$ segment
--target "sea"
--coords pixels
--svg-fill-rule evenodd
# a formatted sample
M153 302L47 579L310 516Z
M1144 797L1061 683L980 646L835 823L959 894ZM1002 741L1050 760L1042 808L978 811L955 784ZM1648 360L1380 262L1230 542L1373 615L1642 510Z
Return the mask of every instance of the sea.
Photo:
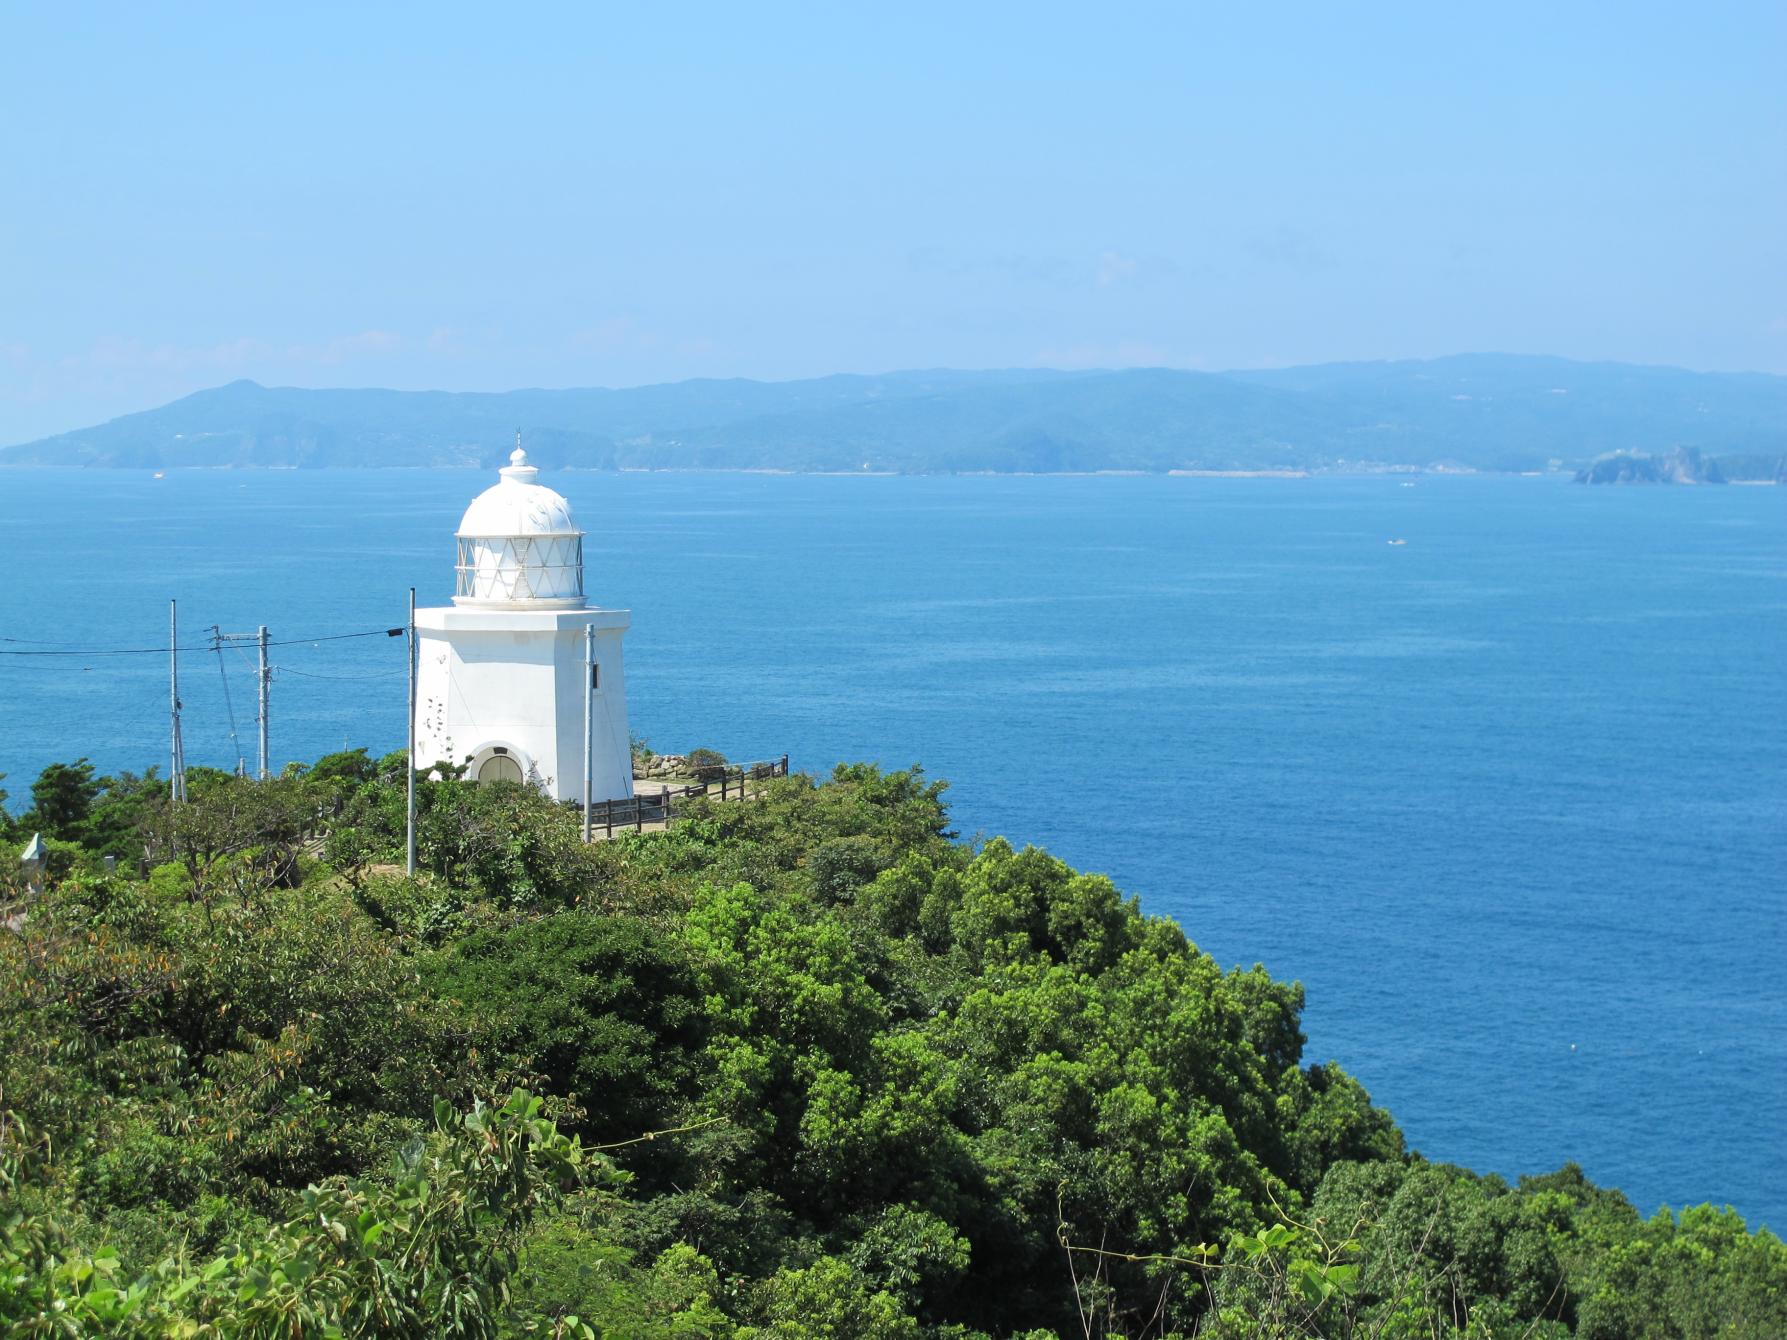
M662 753L702 746L824 774L840 760L870 760L948 780L954 827L967 839L1003 835L1109 877L1227 966L1259 964L1306 987L1307 1059L1340 1061L1428 1157L1510 1177L1576 1163L1648 1212L1711 1200L1782 1231L1787 1213L1787 488L1574 487L1554 477L916 477L572 472L548 476L586 528L587 587L596 602L633 611L625 648L632 729ZM0 471L0 652L77 650L78 655L0 656L0 765L15 808L44 763L86 756L104 771L166 764L168 600L178 598L187 760L227 768L255 757L253 650L210 635L271 630L271 748L276 765L361 743L380 753L404 742L404 622L407 591L440 605L452 592L455 523L489 471Z

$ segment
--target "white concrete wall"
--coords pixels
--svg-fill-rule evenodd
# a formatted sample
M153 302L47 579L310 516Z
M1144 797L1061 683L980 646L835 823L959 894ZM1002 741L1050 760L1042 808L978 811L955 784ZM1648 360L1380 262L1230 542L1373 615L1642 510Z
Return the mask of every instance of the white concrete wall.
M584 752L584 628L595 626L599 687L595 695L594 801L630 797L632 775L622 645L629 614L613 610L507 611L438 608L418 611L417 763L424 767L437 762L473 763L471 778L494 746L501 746L555 798L582 800Z

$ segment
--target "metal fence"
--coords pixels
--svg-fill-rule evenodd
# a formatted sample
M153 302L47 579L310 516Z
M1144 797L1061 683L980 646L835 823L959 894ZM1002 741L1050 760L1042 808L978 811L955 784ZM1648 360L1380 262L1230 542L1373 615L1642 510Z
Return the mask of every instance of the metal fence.
M674 786L662 785L657 793L636 794L629 798L606 800L592 805L587 828L591 836L613 837L616 831L643 831L647 825L669 824L676 815L677 803L692 797L716 797L721 800L744 799L752 783L789 775L789 759L786 754L777 760L737 765L718 765L702 771L719 775L696 782Z

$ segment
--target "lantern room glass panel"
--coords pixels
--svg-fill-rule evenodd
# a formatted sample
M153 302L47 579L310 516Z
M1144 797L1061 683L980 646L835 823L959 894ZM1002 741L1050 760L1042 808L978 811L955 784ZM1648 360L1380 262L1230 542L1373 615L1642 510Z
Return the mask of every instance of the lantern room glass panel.
M535 600L580 600L583 596L581 535L555 536L467 537L459 538L455 596L462 600L507 602Z

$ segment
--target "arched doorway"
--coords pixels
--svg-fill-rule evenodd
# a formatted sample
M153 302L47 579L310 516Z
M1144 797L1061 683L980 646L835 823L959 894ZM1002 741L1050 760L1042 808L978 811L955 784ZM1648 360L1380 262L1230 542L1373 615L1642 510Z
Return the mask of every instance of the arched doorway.
M518 783L522 782L523 774L520 765L514 757L506 754L494 754L483 762L478 771L477 780L480 784L485 784L504 781Z

